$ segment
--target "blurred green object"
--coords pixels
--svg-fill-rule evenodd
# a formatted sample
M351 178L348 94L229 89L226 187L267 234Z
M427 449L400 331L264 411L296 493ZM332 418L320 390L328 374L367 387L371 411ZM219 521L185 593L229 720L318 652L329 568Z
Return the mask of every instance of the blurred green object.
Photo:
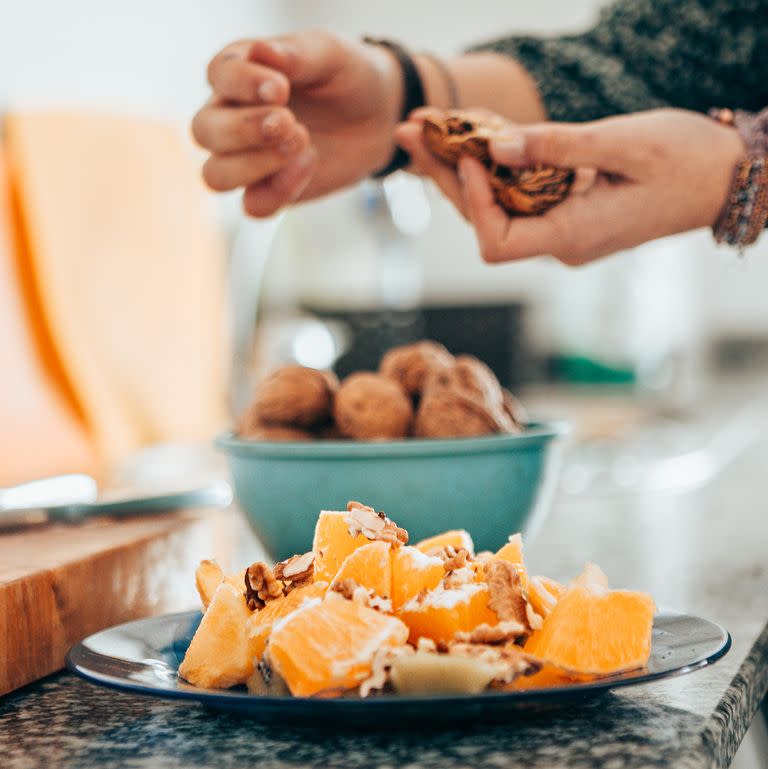
M561 355L553 358L551 366L557 380L576 383L593 384L623 384L630 385L636 383L636 372L630 367L607 364L591 357L575 355Z
M532 532L537 519L545 512L559 465L559 439L567 433L567 426L562 422L531 423L523 434L443 440L406 440L386 442L320 441L309 443L267 443L239 439L229 432L215 442L228 456L236 497L265 548L276 560L307 551L311 546L315 523L320 509L345 510L348 500L358 500L385 512L410 532L411 543L445 530L464 528L471 532L477 550L497 550L514 531Z

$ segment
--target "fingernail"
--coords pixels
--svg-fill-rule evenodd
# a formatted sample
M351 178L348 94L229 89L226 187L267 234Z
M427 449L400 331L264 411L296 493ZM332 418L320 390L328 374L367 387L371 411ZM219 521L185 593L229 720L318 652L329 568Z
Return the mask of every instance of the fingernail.
M463 158L459 160L457 168L457 174L460 182L463 186L466 181L465 162Z
M279 144L278 149L279 152L284 155L291 155L296 153L299 149L301 145L301 138L297 134L286 139Z
M284 42L280 41L272 41L270 44L272 51L279 56L284 57L289 56L293 54L294 50L292 46Z
M299 198L309 184L311 177L307 177L298 184L292 191L288 198L290 202L293 202Z
M316 153L315 149L312 147L307 147L298 157L294 163L295 169L303 171L311 165L314 160Z
M258 96L261 101L265 103L271 103L276 101L278 96L278 88L275 82L267 80L258 87Z
M279 135L283 126L283 117L280 112L272 112L266 116L262 122L262 132L265 137L273 137Z
M503 135L495 139L491 143L491 149L494 159L498 162L506 164L512 164L517 163L523 160L525 145L524 135L518 133Z

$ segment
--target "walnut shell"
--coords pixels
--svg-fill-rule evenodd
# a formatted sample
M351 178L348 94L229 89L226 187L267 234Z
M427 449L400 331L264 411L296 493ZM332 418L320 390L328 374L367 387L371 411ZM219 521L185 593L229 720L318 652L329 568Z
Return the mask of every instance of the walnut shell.
M452 413L458 408L467 412L472 424L465 428L471 435L492 432L514 433L520 430L504 407L504 391L492 370L483 362L474 356L462 355L456 357L453 364L436 372L427 380L424 398L435 391L444 390L452 392L456 396L453 400L460 406L451 406ZM479 433L478 409L482 412L484 420L493 428ZM455 435L464 435L463 431ZM454 414L449 419L454 420Z
M453 166L457 165L460 156L469 155L478 158L491 172L491 185L497 203L511 215L525 216L542 214L561 201L568 195L575 177L574 170L545 166L530 168L513 168L495 164L490 154L489 141L504 129L504 121L498 117L463 111L446 112L442 117L436 115L427 117L423 121L422 134L425 145L433 155Z
M405 391L395 382L379 374L368 372L359 372L349 376L342 382L335 399L334 414L337 427L344 436L360 440L394 439L408 436L413 418L413 407Z
M495 410L490 408L479 399L474 398L459 390L447 388L434 388L425 391L417 413L414 425L414 435L418 437L433 438L472 437L502 432L506 432L506 423Z
M314 436L309 432L300 428L282 425L270 425L257 421L249 421L248 414L242 419L238 431L238 435L243 438L257 441L276 442L299 441L310 441L314 440Z
M426 340L412 344L396 347L389 350L383 357L380 364L380 373L398 383L414 398L420 397L428 378L454 362L454 358L442 344Z
M332 414L334 394L338 386L338 381L333 373L294 365L288 365L275 370L258 385L252 406L253 417L261 423L306 428L329 420Z
M518 428L523 429L529 421L529 417L527 411L521 402L509 391L509 390L503 389L503 407L505 412L509 415L513 422Z

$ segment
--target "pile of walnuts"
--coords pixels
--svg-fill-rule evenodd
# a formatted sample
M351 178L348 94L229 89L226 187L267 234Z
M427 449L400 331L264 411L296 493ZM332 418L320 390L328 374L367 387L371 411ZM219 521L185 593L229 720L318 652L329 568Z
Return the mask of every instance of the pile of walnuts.
M307 441L320 439L391 440L409 437L426 438L470 437L496 433L516 433L522 430L526 419L520 403L502 387L490 368L477 358L466 355L454 356L443 346L431 340L390 349L382 358L378 372L355 372L340 383L333 373L290 364L275 370L257 386L253 401L240 419L237 431L240 437L263 441Z

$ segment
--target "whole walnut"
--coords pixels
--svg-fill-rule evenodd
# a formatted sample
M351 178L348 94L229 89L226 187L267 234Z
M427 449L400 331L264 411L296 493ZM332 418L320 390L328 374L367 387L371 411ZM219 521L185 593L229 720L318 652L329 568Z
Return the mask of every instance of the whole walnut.
M332 415L334 395L338 387L338 381L333 373L295 365L286 365L272 372L257 387L251 408L255 419L265 424L281 425L306 428L328 421Z
M269 442L308 441L314 440L313 434L300 428L282 425L271 425L256 421L249 421L244 417L241 421L238 431L239 436L253 440Z
M433 438L470 437L510 431L508 421L503 413L490 408L480 399L458 389L446 388L434 388L425 391L417 413L414 425L414 435L418 437Z
M397 347L388 351L382 358L379 370L381 374L397 382L414 398L418 398L421 394L428 378L453 363L454 359L450 352L442 345L436 342L426 340L411 344Z
M435 372L427 381L426 388L454 389L479 399L488 405L501 408L503 404L503 390L493 371L483 362L474 356L466 355L461 355L456 357L452 365Z
M409 433L413 418L413 408L410 400L403 388L395 382L379 374L368 372L358 372L347 377L340 386L335 399L334 414L337 427L345 437L361 440L393 439L406 437Z
M453 398L444 395L442 402L432 399L427 409L436 409L435 402L450 403L450 415L446 418L451 425L457 418L457 413L466 413L470 424L453 434L457 436L485 434L489 432L517 432L518 428L511 416L505 409L504 392L494 373L485 363L471 355L461 355L456 357L452 366L446 367L432 375L426 382L424 399L438 391L448 391L454 394ZM417 429L432 431L439 429L441 437L448 437L444 431L448 429L445 425L435 429L434 423L439 417L430 415L427 419L428 427L418 427L422 406L417 417ZM492 424L492 429L481 430L480 424L483 420Z
M516 427L522 430L529 421L528 413L522 403L508 390L504 388L503 393L503 404L505 412L509 415Z

